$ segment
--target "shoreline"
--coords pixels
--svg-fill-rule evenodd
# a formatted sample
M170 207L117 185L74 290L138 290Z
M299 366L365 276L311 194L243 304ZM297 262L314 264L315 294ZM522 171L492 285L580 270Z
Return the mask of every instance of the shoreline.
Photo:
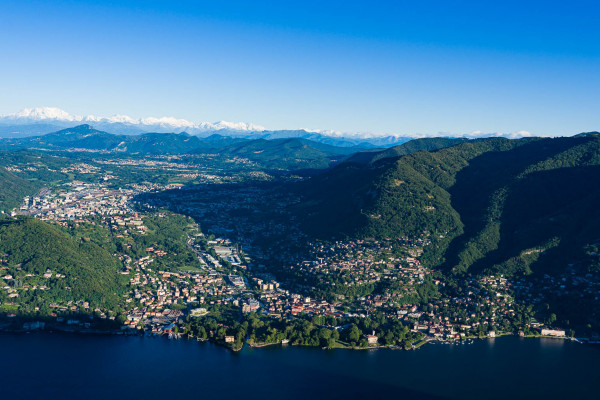
M121 330L79 329L63 329L53 326L52 329L36 329L32 330L0 328L0 333L17 335L36 334L60 334L90 336L102 336L143 337L162 338L168 340L182 340L194 341L213 344L231 351L238 353L245 347L254 348L275 347L273 346L285 347L289 346L302 348L301 347L326 350L379 350L383 349L394 350L415 351L428 344L457 345L466 345L473 344L476 340L493 339L511 336L526 339L555 339L573 342L579 344L600 345L600 341L593 341L588 338L554 337L554 336L531 335L521 336L517 334L501 334L495 337L480 336L469 337L459 340L448 340L426 337L412 343L410 348L399 345L380 345L364 347L360 347L341 345L330 348L318 346L304 345L277 342L277 343L255 343L246 342L239 348L233 348L224 343L208 339L201 339L195 336L171 338L166 335L160 335L143 332L129 332Z

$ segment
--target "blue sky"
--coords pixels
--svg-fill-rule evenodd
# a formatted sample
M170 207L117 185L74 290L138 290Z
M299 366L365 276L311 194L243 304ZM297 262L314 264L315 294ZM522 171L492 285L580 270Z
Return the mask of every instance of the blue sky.
M152 116L172 116L197 122L222 120L253 122L273 129L314 128L394 134L462 134L476 131L508 133L523 130L539 135L564 135L600 129L600 6L591 1L407 1L194 1L23 1L3 2L0 17L0 115L28 107L57 106L73 114Z

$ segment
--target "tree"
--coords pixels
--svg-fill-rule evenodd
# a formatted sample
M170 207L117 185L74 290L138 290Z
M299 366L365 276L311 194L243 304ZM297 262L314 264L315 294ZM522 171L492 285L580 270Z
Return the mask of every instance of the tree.
M350 328L347 329L347 333L346 337L348 342L354 344L358 343L359 340L362 332L360 330L355 324L352 324Z

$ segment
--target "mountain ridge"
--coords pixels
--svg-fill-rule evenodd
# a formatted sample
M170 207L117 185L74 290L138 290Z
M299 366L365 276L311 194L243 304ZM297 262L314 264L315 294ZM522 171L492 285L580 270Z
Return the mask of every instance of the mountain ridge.
M232 137L215 134L203 138L183 132L179 133L163 133L151 132L133 136L115 134L96 129L87 123L43 135L16 139L0 139L0 149L13 150L30 148L54 151L87 151L117 153L134 155L197 154L217 154L224 156L244 158L270 169L322 169L340 161L349 155L366 148L359 146L344 147L329 145L308 139L300 138L249 139Z
M343 163L298 185L296 191L305 197L292 211L304 217L304 229L311 234L324 239L341 238L389 238L407 236L423 236L432 241L425 258L429 265L459 274L467 272L478 273L484 270L508 274L542 271L554 262L543 254L561 254L562 263L582 257L582 249L600 238L600 214L593 205L600 203L600 189L589 185L600 180L600 138L594 135L574 138L533 138L514 140L497 138L466 142L431 152L420 151L395 158L387 158L371 163Z
M425 135L389 134L377 134L366 132L342 132L333 130L313 129L269 129L252 123L220 121L212 123L208 122L202 122L196 123L183 119L171 117L162 117L134 118L124 115L118 114L111 117L100 117L92 115L84 116L72 115L65 111L55 107L38 107L0 116L0 137L23 137L41 134L84 123L91 124L98 129L124 135L135 135L152 132L165 133L178 133L183 132L202 137L209 136L215 133L233 137L274 139L278 138L299 137L324 143L344 147L360 146L365 147L390 147L404 143L412 139L423 137ZM491 137L498 136L515 137L532 136L527 132L522 131L506 134L492 133L486 134L479 131L474 131L469 134L461 135L449 135L457 137Z

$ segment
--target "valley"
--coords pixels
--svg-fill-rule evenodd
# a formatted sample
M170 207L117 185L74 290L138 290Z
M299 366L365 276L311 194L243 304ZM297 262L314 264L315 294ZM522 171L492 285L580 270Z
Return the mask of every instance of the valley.
M556 139L495 139L465 140L423 139L388 149L357 152L352 149L285 139L246 141L218 137L219 147L198 152L198 138L163 134L128 140L127 150L122 145L123 138L83 126L32 139L4 141L0 172L3 191L0 251L4 285L0 294L2 324L6 330L53 329L84 332L110 331L125 334L148 334L209 340L237 350L247 343L254 346L283 343L334 348L398 347L412 350L429 341L456 341L509 334L528 336L548 335L587 341L598 340L600 279L598 267L597 189L600 143L595 135Z

